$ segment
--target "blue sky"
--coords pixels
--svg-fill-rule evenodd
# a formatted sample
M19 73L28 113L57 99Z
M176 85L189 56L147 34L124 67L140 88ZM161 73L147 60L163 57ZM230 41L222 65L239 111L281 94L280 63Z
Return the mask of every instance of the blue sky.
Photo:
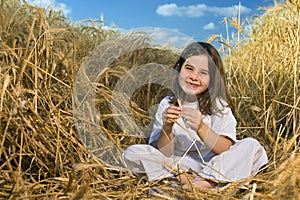
M129 30L147 27L159 27L177 31L199 41L205 41L211 36L217 34L222 34L225 38L226 34L224 19L226 17L231 18L237 15L238 0L180 0L125 0L122 1L110 0L32 0L27 0L28 3L43 6L51 5L54 9L61 9L65 11L66 16L74 22L89 19L99 19L102 14L104 18L104 24L107 28L113 26L121 30ZM241 0L241 19L251 19L255 15L260 15L264 12L257 9L261 7L273 6L274 0ZM229 31L232 32L234 28Z

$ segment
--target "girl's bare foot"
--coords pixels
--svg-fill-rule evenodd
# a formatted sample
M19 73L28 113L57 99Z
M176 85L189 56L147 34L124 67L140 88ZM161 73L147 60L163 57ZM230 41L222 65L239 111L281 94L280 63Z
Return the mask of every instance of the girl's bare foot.
M190 183L185 183L187 184L183 185L183 189L187 190L191 190L192 188L193 187L200 188L204 188L211 189L215 187L216 185L216 183L211 181L205 180L197 180L192 182L193 186L191 186Z
M179 174L181 175L176 176L177 180L183 185L187 184L189 181L188 182L189 178L184 174Z

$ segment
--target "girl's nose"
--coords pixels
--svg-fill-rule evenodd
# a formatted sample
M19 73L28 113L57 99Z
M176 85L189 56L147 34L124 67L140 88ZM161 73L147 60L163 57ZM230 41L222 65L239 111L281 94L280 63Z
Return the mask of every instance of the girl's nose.
M202 79L201 75L200 74L196 72L192 72L190 75L190 78L193 80L198 80Z

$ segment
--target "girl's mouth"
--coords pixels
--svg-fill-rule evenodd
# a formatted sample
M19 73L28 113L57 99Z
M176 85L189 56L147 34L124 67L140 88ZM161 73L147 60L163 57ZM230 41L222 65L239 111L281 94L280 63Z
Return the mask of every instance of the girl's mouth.
M189 82L187 82L187 84L190 88L195 89L199 87L201 85Z

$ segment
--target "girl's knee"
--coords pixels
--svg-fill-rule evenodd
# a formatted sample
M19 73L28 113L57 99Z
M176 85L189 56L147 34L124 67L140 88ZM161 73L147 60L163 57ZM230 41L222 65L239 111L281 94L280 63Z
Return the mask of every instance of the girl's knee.
M150 145L142 144L136 144L129 146L123 153L123 157L125 161L128 160L138 160L144 157L146 157L150 154L152 149Z
M138 152L139 147L140 146L136 144L134 145L130 145L129 148L128 146L124 152L125 153L131 153Z
M244 146L242 147L246 149L247 148L253 149L254 148L258 148L262 147L261 145L256 139L252 138L245 138L241 140L240 141L240 145Z
M123 158L126 160L131 159L135 155L139 153L140 153L140 148L139 146L141 145L136 144L134 145L132 145L126 148L126 149L123 153Z
M247 143L255 145L260 143L255 139L250 137L248 138L242 139L245 140Z

